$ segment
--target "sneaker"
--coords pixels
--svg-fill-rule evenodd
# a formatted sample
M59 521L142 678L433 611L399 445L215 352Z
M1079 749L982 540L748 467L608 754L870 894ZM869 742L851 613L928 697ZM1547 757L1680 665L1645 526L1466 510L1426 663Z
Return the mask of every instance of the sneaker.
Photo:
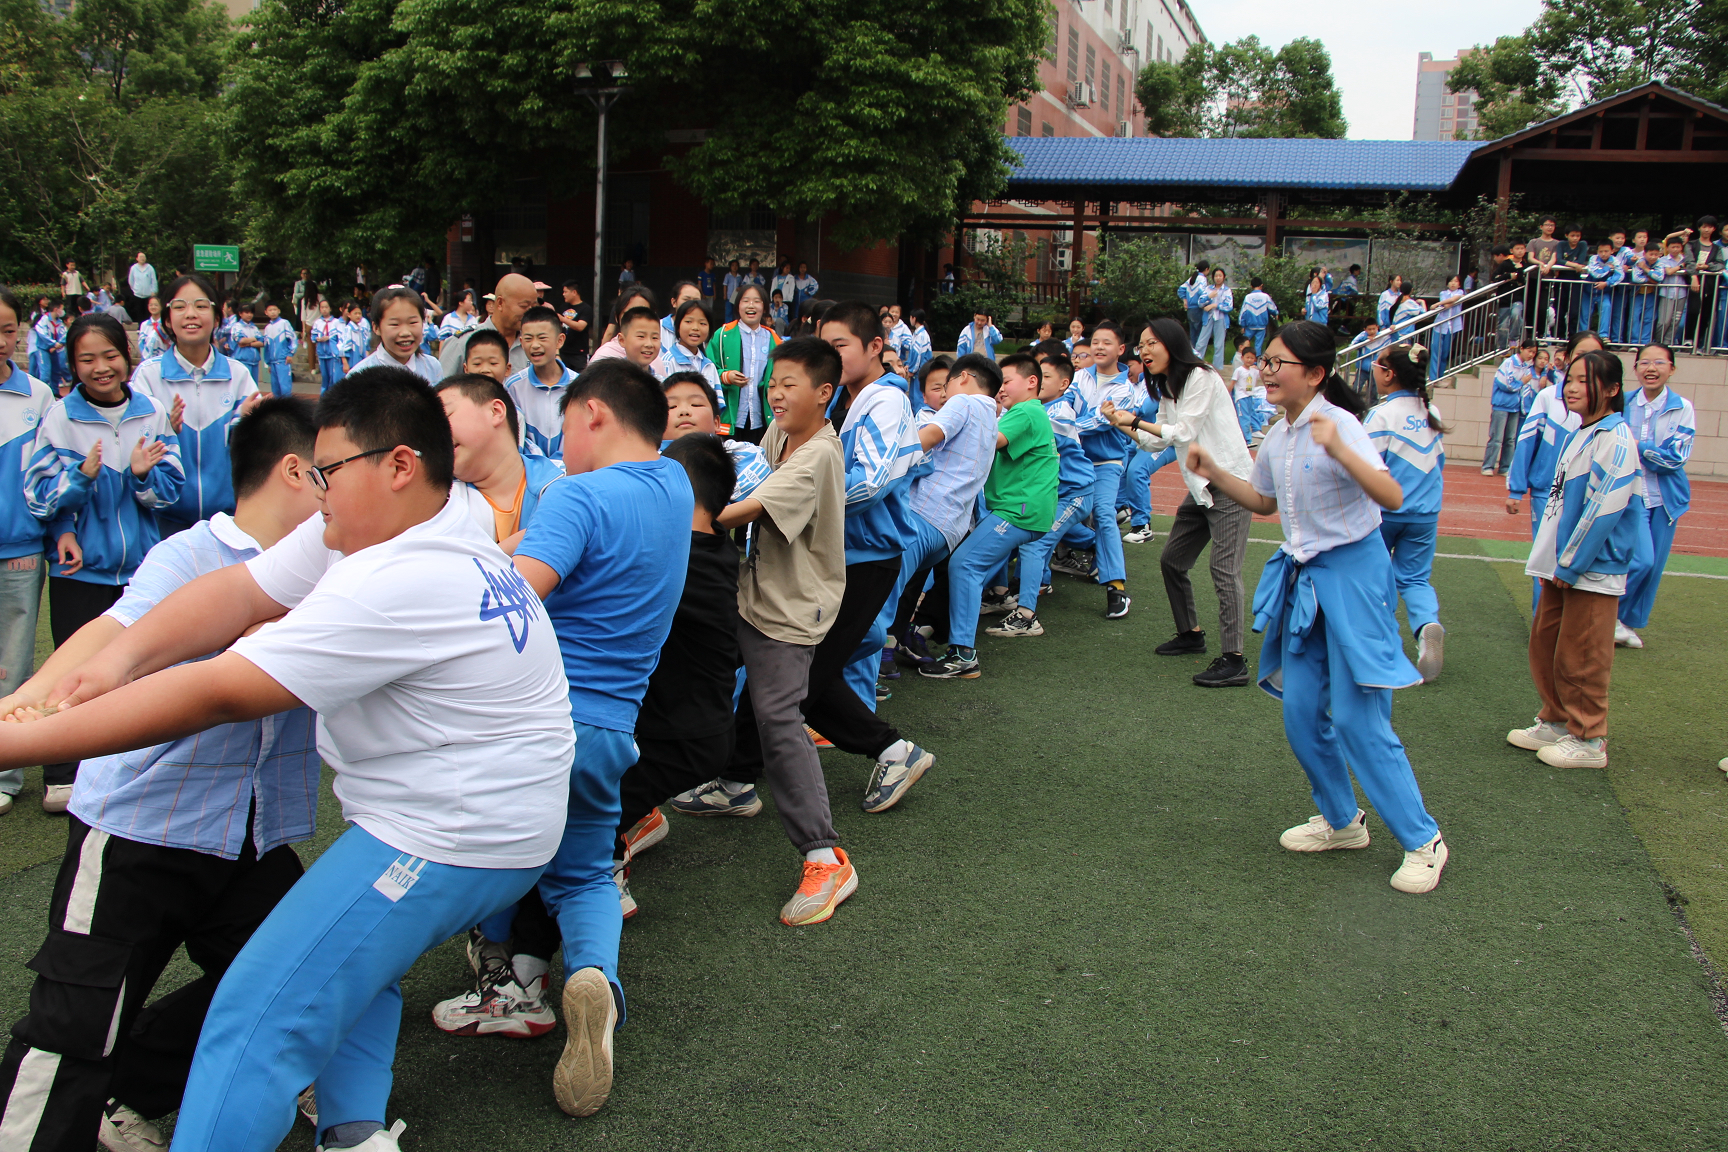
M887 761L878 760L873 768L862 803L863 812L874 813L885 811L897 804L934 763L934 755L906 740L907 750L900 758Z
M877 704L884 703L892 699L892 692L890 688L879 679L875 685L875 700Z
M399 1119L388 1129L381 1128L374 1132L362 1143L340 1150L340 1152L400 1152L399 1138L407 1126L405 1121ZM323 1145L316 1145L317 1152L325 1152Z
M1412 894L1422 894L1433 890L1440 883L1441 874L1449 859L1449 850L1441 835L1437 834L1428 844L1416 850L1405 853L1403 862L1391 877L1390 884L1397 890Z
M879 669L879 679L895 680L899 678L901 674L895 660L895 653L896 649L884 648L881 655Z
M487 940L478 927L470 928L466 948L466 955L472 972L477 976L490 965L501 965L507 967L511 963L512 952L510 942L495 942Z
M168 1147L168 1142L159 1129L131 1108L110 1098L99 1122L98 1136L101 1147L112 1152L160 1152Z
M897 647L895 651L896 660L903 666L920 669L934 665L937 659L929 649L927 636L920 630L914 629Z
M525 987L518 982L507 957L502 963L489 963L480 971L474 991L437 1003L432 1010L433 1022L443 1032L464 1036L495 1035L517 1038L530 1038L543 1035L555 1028L555 1017L544 1001L545 975L535 978Z
M1053 572L1059 572L1083 579L1095 579L1097 570L1093 553L1076 549L1053 557L1049 566Z
M1155 536L1153 529L1148 525L1143 525L1134 528L1122 536L1122 541L1126 543L1137 544L1151 541Z
M834 848L840 864L804 861L801 882L797 890L781 911L780 921L787 926L806 926L824 922L832 916L836 908L857 890L858 877L844 850Z
M1442 670L1443 662L1443 649L1445 630L1436 622L1430 622L1422 627L1418 636L1418 648L1416 664L1424 683L1430 683L1437 680Z
M1119 525L1127 524L1131 518L1131 509L1125 507L1116 509L1116 520Z
M1318 852L1337 849L1356 849L1368 847L1370 839L1364 810L1358 809L1356 816L1343 829L1333 829L1322 815L1317 815L1304 824L1286 830L1280 837L1280 845L1288 850L1298 852Z
M45 813L54 814L60 814L66 812L73 792L73 785L46 785L41 804L42 809Z
M630 828L623 837L626 850L626 859L630 860L665 839L669 832L669 821L657 806Z
M1018 607L1018 597L1012 593L1001 593L987 592L981 597L980 610L980 615L999 615L1008 613Z
M807 724L804 726L806 732L812 740L813 745L819 749L836 747L833 743Z
M1481 474L1485 476L1490 476L1495 474L1493 469L1482 469Z
M14 804L13 795L0 793L0 815L8 814L12 809Z
M933 678L960 678L971 679L980 677L980 671L975 649L950 645L944 658L936 663L933 668L919 669L922 676Z
M1728 756L1718 762L1718 769L1728 774Z
M1196 629L1177 633L1172 639L1155 647L1155 654L1163 656L1195 654L1204 654L1207 650L1204 630Z
M1045 583L1040 585L1040 597L1051 595L1055 592L1055 588L1053 584Z
M1641 649L1644 645L1642 638L1633 630L1616 619L1614 630L1614 640L1615 646L1637 649Z
M318 1115L315 1086L309 1086L300 1092L297 1098L297 1108L300 1115L306 1119L316 1134Z
M763 804L754 785L748 785L741 791L733 792L719 779L706 783L672 798L669 803L677 810L690 815L753 817L761 812Z
M1191 678L1196 685L1206 687L1244 686L1249 683L1249 674L1244 655L1239 653L1225 653L1213 661L1207 669Z
M1538 758L1548 765L1560 768L1605 768L1607 764L1605 738L1581 739L1568 734L1559 740L1537 750Z
M1125 591L1112 588L1106 588L1106 595L1107 603L1104 615L1105 619L1119 619L1127 616L1131 603L1131 599Z
M1557 743L1569 735L1565 725L1559 725L1537 718L1535 724L1528 728L1513 730L1506 735L1507 742L1519 748L1535 751Z
M630 892L628 882L629 867L625 861L615 861L612 872L613 880L618 891L622 916L626 920L636 915L639 909Z
M588 967L579 970L566 981L562 996L567 1033L566 1045L554 1071L553 1086L555 1098L561 1110L572 1116L588 1116L599 1110L609 1097L613 1075L613 1035L617 1025L618 1009L611 985L599 968Z
M995 636L1006 637L1041 636L1045 632L1034 611L1017 607L998 624L985 629L987 634Z

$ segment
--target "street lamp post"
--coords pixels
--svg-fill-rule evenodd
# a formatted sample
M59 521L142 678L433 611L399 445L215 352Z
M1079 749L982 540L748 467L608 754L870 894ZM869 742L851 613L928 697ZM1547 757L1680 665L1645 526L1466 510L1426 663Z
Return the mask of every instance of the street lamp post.
M598 116L594 261L594 293L592 297L595 330L598 331L603 288L604 266L606 190L608 170L607 141L607 118L609 110L627 87L615 82L628 77L623 63L616 61L601 61L591 65L578 65L575 70L576 80L598 81L597 86L580 88L582 92L596 107Z

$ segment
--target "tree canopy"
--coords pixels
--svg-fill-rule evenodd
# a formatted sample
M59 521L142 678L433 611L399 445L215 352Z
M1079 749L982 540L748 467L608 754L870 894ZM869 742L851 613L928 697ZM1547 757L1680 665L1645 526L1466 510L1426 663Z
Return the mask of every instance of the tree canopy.
M844 0L790 0L767 8L756 0L528 0L504 7L478 0L270 0L257 11L232 71L229 101L237 121L259 126L232 155L239 195L252 207L251 242L315 259L418 249L463 211L493 202L525 179L570 192L592 178L593 111L572 77L575 66L603 59L625 62L630 90L612 113L617 155L638 147L663 152L668 129L701 129L702 141L671 164L676 177L717 211L763 206L794 219L840 213L842 243L946 230L958 207L1002 188L1010 157L1000 133L1009 106L1037 89L1036 62L1048 35L1044 0L954 0L939 7L903 0L860 6Z
M1332 76L1330 56L1321 41L1298 37L1275 51L1253 35L1220 46L1202 42L1191 46L1181 62L1154 62L1142 69L1136 81L1136 95L1147 115L1147 131L1162 136L1211 137L1342 138L1347 130L1340 94Z

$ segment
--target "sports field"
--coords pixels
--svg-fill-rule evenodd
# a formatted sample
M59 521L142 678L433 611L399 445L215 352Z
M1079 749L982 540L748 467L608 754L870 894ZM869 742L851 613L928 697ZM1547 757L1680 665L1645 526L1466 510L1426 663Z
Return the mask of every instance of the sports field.
M1536 709L1523 657L1530 588L1518 564L1459 558L1435 563L1449 658L1439 683L1399 693L1393 717L1454 854L1444 882L1431 896L1404 897L1387 886L1400 849L1372 815L1369 850L1299 858L1278 849L1277 833L1313 813L1274 701L1256 689L1203 691L1187 680L1206 660L1150 655L1171 630L1153 544L1128 547L1133 614L1105 622L1099 590L1062 578L1040 610L1048 635L1016 642L981 636L979 681L898 680L885 713L939 757L935 769L897 810L867 818L858 807L869 764L825 752L839 831L860 869L861 889L828 925L791 931L775 921L798 864L773 815L715 823L674 816L671 837L638 860L631 885L643 912L625 928L623 965L631 1019L618 1038L616 1092L599 1116L576 1122L557 1112L548 1087L563 1031L529 1042L445 1038L429 1024L431 1004L464 988L469 973L455 941L426 956L409 976L394 1108L408 1149L1006 1149L1720 1149L1728 1146L1728 1037L1712 1006L1714 987L1670 905L1678 901L1705 951L1728 967L1728 788L1714 764L1728 749L1719 699L1728 671L1728 584L1716 578L1670 576L1642 651L1620 651L1615 668L1608 772L1552 770L1503 740ZM0 1015L21 1012L63 832L37 809L36 772L0 832ZM1440 550L1461 556L1517 552L1506 543L1449 537ZM1278 529L1258 524L1249 567L1257 575ZM1217 619L1204 565L1197 573L1203 622ZM1723 561L1677 556L1674 566L1710 570ZM303 1123L284 1147L311 1148ZM325 843L341 824L326 804Z

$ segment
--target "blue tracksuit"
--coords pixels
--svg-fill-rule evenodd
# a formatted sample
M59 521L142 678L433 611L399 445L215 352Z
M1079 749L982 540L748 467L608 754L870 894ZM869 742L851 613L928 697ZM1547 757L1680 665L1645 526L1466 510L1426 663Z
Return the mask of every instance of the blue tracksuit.
M1640 388L1626 404L1626 420L1636 439L1645 493L1640 510L1643 527L1617 617L1628 627L1638 629L1647 625L1680 517L1690 509L1690 486L1685 467L1692 449L1696 421L1692 403L1666 387L1654 404L1647 402Z
M0 387L0 474L10 492L21 494L24 490L26 471L35 453L38 432L44 418L56 401L55 393L46 383L13 365L10 377ZM44 551L44 527L22 498L0 501L0 560L39 555ZM27 668L19 672L6 672L6 679L13 684L21 683L28 672Z
M1437 542L1437 523L1443 496L1444 449L1441 434L1429 426L1428 413L1414 391L1400 391L1392 393L1367 413L1362 424L1405 494L1399 511L1381 511L1381 534L1391 555L1394 579L1400 596L1404 599L1409 626L1414 635L1429 623L1438 623L1438 602L1431 583L1431 570Z
M325 391L345 375L343 368L344 346L342 322L333 317L324 317L314 321L311 327L311 334L320 370L320 392Z
M1059 460L1057 510L1052 530L1019 548L1019 605L1035 613L1041 585L1049 581L1049 559L1056 546L1073 527L1081 522L1090 511L1096 472L1094 465L1083 449L1077 424L1078 415L1074 393L1071 386L1063 395L1043 403L1053 431Z
M264 349L256 346L241 346L241 339L262 339L262 335L255 324L236 317L232 327L229 340L231 351L226 352L230 358L243 365L255 381L262 380L261 367Z
M297 349L298 339L293 325L284 318L279 317L267 324L264 330L264 358L269 370L270 386L275 396L288 396L292 394L292 376L288 361Z
M1253 340L1256 356L1262 352L1267 330L1270 324L1279 318L1279 310L1274 300L1263 289L1253 289L1243 299L1238 314L1238 322L1245 335Z
M170 497L158 511L164 532L174 532L220 512L233 512L235 505L228 441L230 426L238 417L241 403L258 390L249 371L240 363L213 351L201 372L190 369L177 350L140 365L131 381L134 389L152 395L167 411L178 394L186 403L178 439L185 480L177 499Z
M1096 366L1080 371L1065 396L1072 398L1082 448L1095 467L1092 500L1098 580L1102 584L1126 579L1125 559L1114 509L1124 467L1135 447L1133 440L1114 426L1101 412L1105 400L1126 411L1136 408L1134 388L1123 371L1101 378Z

